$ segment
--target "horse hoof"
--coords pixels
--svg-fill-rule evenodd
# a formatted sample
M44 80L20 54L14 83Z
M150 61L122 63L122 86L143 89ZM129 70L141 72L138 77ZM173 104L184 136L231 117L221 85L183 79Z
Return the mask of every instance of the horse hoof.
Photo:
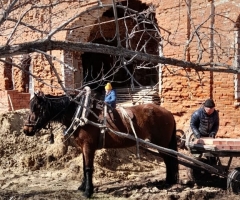
M187 179L183 179L185 180L181 180L180 182L182 185L193 186L194 185L194 181Z
M78 190L84 192L85 191L85 187L81 185L81 186L78 187Z
M166 183L162 186L164 186L165 189L166 187L166 189L171 187L172 185L173 184Z
M83 195L87 198L90 198L91 197L93 193L89 191L85 191Z

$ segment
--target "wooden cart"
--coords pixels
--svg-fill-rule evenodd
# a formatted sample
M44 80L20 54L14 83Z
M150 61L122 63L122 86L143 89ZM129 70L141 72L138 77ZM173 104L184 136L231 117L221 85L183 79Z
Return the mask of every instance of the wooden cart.
M237 194L240 193L240 167L238 167L230 171L229 171L232 161L234 157L240 157L240 139L220 138L205 138L195 139L192 133L186 136L185 144L187 148L193 156L196 159L202 162L202 167L197 169L193 167L190 168L190 175L193 180L197 181L197 179L205 179L209 177L208 175L213 173L223 177L227 178L227 189L232 192ZM210 170L204 168L205 164L214 167L217 171L217 173L213 172ZM226 164L222 164L222 160L224 156L228 160Z
M188 155L150 143L139 138L135 138L131 135L124 133L118 132L111 130L111 131L120 136L128 138L134 140L143 148L151 153L158 155L159 152L173 156L177 157L179 163L189 168L190 174L193 180L202 179L206 182L206 179L211 177L207 175L216 175L222 177L226 180L227 178L227 189L231 192L238 194L240 193L240 167L238 167L229 172L230 166L234 157L240 157L240 139L228 139L220 138L222 139L207 138L195 139L192 134L187 135L184 139L185 144L187 148L191 154ZM229 158L226 166L221 161L222 156L223 157Z

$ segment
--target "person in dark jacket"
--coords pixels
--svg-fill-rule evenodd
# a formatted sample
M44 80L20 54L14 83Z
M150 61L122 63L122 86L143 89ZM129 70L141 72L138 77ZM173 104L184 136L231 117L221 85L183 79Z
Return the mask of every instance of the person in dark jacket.
M104 101L113 108L116 108L116 94L115 90L112 89L111 83L107 83L105 87L105 92L106 90L105 97Z
M207 99L204 103L202 107L194 112L191 117L190 126L192 130L195 137L199 139L201 137L210 137L215 138L219 128L219 116L218 111L215 110L215 104L213 100L211 99Z

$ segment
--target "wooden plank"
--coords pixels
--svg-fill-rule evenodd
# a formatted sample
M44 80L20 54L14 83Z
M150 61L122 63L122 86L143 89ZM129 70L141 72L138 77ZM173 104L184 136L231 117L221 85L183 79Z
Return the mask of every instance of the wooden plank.
M140 99L149 100L158 100L161 98L157 97L141 97L143 98L137 97L130 97L127 96L123 97L117 97L117 99L124 99L122 100L126 99L130 100L132 99L139 100L137 99L142 100Z
M119 100L131 100L138 101L136 100L143 101L150 101L148 100L153 101L151 100L161 101L157 98L140 98L142 99L136 98L130 98L124 97L126 98L121 97L123 98L116 98Z
M117 95L118 98L122 98L126 97L124 98L128 97L127 98L131 97L138 98L142 97L143 98L159 98L159 96L149 95L143 96L145 95L131 95L124 94L120 95Z
M214 145L210 145L196 144L192 144L190 145L191 149L197 149L201 150L199 149L204 150L213 150L213 152L216 148L216 146Z
M213 138L201 138L197 140L196 143L198 144L209 145L213 145Z
M148 98L150 97L143 98L139 99L141 98L134 98L136 97L131 98L125 97L121 97L119 98L117 97L118 100L140 100L138 101L145 100L161 100L158 98Z
M135 95L159 95L158 92L159 91L153 90L146 90L142 91L144 90L138 91L130 91L124 90L126 91L122 90L122 91L115 90L118 95L122 94Z
M129 87L125 88L127 87L121 88L123 87L119 88L115 88L115 90L120 91L128 91L126 90L132 91L147 90L156 90L158 89L151 86L136 86L134 87Z
M199 144L204 144L209 145L213 144L215 145L230 146L240 146L240 138L233 138L235 139L231 138L212 138L206 137L208 138L201 138L196 141Z
M208 150L210 149L214 150L213 149L221 151L227 150L231 150L240 151L240 140L239 138L235 139L231 138L201 138L197 140L192 144L191 145L192 148L199 148Z
M136 105L148 103L160 104L160 99L158 91L158 89L156 88L152 89L154 88L148 86L144 87L126 88L116 88L115 90L117 94L117 104L124 105L133 105L134 102Z

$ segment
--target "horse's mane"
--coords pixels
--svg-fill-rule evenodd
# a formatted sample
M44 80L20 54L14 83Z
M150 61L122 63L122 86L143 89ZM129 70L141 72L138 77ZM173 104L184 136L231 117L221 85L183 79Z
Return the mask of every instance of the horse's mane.
M54 106L54 110L56 109L65 107L65 106L70 104L70 98L67 96L66 95L56 96L48 94L45 95L41 97L44 102L45 100L45 102L50 104L52 109L52 106ZM35 97L30 100L30 107L32 111L33 109L34 104L38 102L38 99ZM74 98L73 94L71 97Z
M50 121L60 122L66 119L66 116L68 119L70 113L75 113L79 104L78 105L78 100L79 102L81 96L75 95L71 95L69 96L65 95L61 95L57 96L49 94L45 94L41 94L33 97L30 101L30 109L34 111L34 106L38 106L39 105L41 106L43 110L42 114L46 117L50 118L52 120ZM103 107L103 103L101 95L95 92L94 91L91 95L91 100L92 106L89 106L89 109L94 109L98 113L102 111Z
M47 95L38 96L34 96L30 101L30 109L33 110L34 110L34 106L39 105L43 108L44 112L42 113L46 116L49 116L51 119L51 121L56 121L54 122L62 121L65 117L66 111L69 107L70 105L73 106L71 110L73 110L77 105L69 98L73 98L76 96L72 95L70 97L66 95L54 96L55 95L45 94Z
M67 95L55 96L48 94L44 96L46 97L45 98L50 101L55 103L58 104L62 105L69 104L70 100L70 99ZM76 97L72 95L71 98L72 98Z

